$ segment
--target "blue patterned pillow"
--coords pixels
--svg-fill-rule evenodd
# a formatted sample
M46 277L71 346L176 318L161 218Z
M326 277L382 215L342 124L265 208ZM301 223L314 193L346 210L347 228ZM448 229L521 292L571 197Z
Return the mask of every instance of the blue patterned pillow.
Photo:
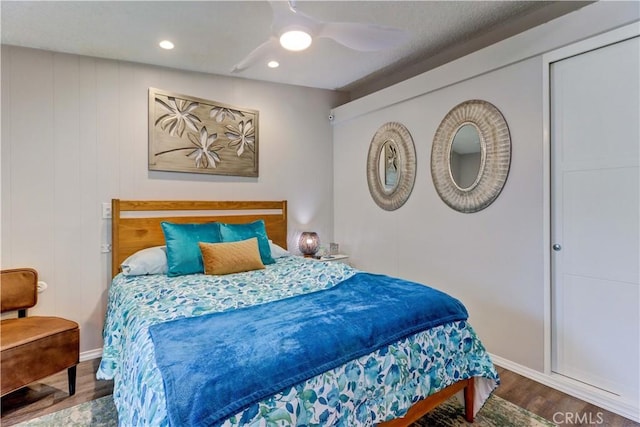
M198 242L214 243L218 243L222 241L220 230L220 224L215 222L198 224L186 223L188 224L181 224L162 221L161 225L165 238L167 250L168 276L176 276L199 273L204 273L204 268Z
M234 224L220 223L220 231L223 242L232 242L244 240L257 237L260 255L264 265L272 264L276 262L272 257L268 237L266 231L264 220L258 220L254 222L243 224Z

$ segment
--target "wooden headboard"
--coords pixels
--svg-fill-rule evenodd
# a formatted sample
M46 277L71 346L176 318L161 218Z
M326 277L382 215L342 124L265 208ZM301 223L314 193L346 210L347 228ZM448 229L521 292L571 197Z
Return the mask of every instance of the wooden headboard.
M287 201L136 201L112 199L112 276L118 274L121 264L127 257L140 250L148 247L164 245L165 241L160 222L167 221L178 223L199 223L216 221L230 223L245 223L261 219L265 221L267 234L273 242L286 249L287 245Z

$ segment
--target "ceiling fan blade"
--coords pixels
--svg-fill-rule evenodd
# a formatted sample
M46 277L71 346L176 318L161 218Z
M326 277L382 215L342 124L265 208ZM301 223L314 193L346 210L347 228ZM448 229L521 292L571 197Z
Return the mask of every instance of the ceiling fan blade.
M296 13L296 2L294 1L270 0L268 2L270 5L274 14L279 14Z
M359 51L376 51L383 50L395 47L405 43L410 39L410 35L407 31L395 28L379 26L374 24L353 23L345 22L328 22L323 24L321 29L317 36L322 37L329 38L349 48Z
M279 45L277 39L274 37L270 37L268 40L256 48L251 52L242 60L234 66L231 70L232 73L240 72L252 66L256 63L262 59L264 59L270 55L275 55L276 52Z
M288 29L294 29L303 30L313 36L318 32L318 28L322 24L319 20L304 13L297 9L296 2L292 0L287 1L269 0L273 13L272 27L271 29L274 36L279 37L284 30Z

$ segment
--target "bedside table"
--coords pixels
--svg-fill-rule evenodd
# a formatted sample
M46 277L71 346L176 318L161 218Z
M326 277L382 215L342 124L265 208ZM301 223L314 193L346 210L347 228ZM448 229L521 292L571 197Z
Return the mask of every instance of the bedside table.
M349 256L345 254L338 254L334 255L331 255L323 256L318 259L316 259L316 261L323 262L340 262L348 264L348 260Z

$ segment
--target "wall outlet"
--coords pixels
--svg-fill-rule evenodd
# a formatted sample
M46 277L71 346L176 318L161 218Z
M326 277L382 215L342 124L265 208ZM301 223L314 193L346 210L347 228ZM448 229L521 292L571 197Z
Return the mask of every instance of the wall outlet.
M46 282L42 281L38 281L37 284L37 292L40 293L44 292L48 287L48 285Z
M104 219L108 219L112 218L112 210L111 203L102 203L102 218Z

